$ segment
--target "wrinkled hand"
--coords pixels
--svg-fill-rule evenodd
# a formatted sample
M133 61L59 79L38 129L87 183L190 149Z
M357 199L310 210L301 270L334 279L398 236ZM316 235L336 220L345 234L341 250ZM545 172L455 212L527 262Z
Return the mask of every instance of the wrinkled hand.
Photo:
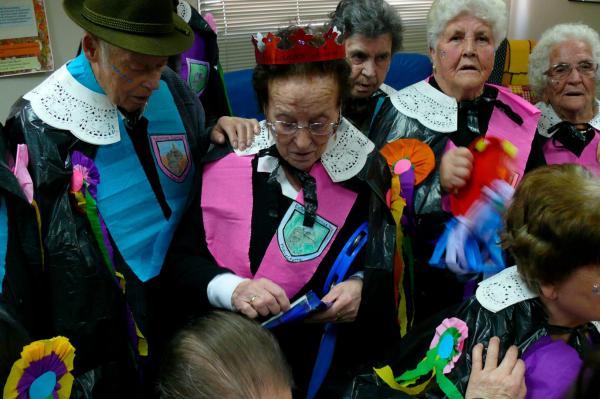
M255 135L259 133L260 129L258 121L255 119L248 119L236 117L222 116L217 122L214 128L212 129L210 137L212 142L218 144L224 144L226 139L228 139L233 148L243 150L251 145Z
M290 308L290 303L285 292L281 287L270 280L263 278L255 280L245 280L236 287L232 295L232 303L235 309L250 318L255 318L259 315L264 316L271 314L277 314Z
M525 364L522 359L518 359L518 348L512 345L506 353L502 361L498 366L499 347L500 341L498 337L493 337L489 342L484 368L482 363L483 345L478 343L473 349L472 356L472 369L469 382L467 388L465 399L485 398L486 399L522 399L526 396L525 373Z
M440 168L440 183L443 189L447 192L453 193L464 186L465 186L469 178L470 178L473 166L473 156L469 149L462 147L457 147L446 152L442 158Z
M321 299L324 302L333 304L327 309L317 313L307 319L307 321L314 322L351 322L355 320L361 303L363 282L359 279L349 279L332 287L330 291Z

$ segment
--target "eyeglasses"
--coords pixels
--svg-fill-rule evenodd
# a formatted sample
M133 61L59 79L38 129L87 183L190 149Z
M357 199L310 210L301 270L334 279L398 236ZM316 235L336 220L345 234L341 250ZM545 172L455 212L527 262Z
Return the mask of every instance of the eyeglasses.
M285 136L293 136L301 129L307 129L313 136L325 136L333 134L339 125L339 122L323 123L316 122L314 123L310 123L306 126L302 126L295 122L275 121L267 121L266 123L272 133Z
M552 66L544 73L551 78L558 80L566 79L571 73L574 67L576 68L580 75L587 77L594 77L598 69L598 64L594 62L588 61L583 61L574 66L569 63L559 63Z

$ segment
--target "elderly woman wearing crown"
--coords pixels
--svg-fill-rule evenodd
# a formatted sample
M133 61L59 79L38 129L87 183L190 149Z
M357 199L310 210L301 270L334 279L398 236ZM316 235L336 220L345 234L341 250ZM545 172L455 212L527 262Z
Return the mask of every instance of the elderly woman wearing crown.
M170 262L170 285L174 295L185 296L179 303L186 303L189 309L178 309L188 314L200 313L211 307L239 312L253 319L276 315L290 308L290 304L311 290L321 299L327 308L312 315L309 322L281 325L273 330L292 368L298 391L306 390L326 322L328 331L337 330L339 348L335 352L334 364L342 358L361 359L361 352L371 355L371 341L381 341L394 331L391 258L394 242L393 223L385 202L389 178L387 167L371 142L340 115L341 100L348 92L349 67L344 59L344 49L335 40L337 33L331 30L324 34L310 34L301 29L290 28L277 34L255 39L257 65L254 71L253 84L266 118L252 146L244 151L218 148L207 156L209 162L205 164L200 205L177 236L184 247L174 252ZM344 370L351 362L337 362L336 370ZM362 251L358 251L367 233L369 239ZM368 335L376 331L379 339L369 340ZM349 337L361 337L360 346ZM201 240L201 248L195 248L196 240Z
M506 139L518 149L509 175L514 184L523 177L531 150L540 111L505 88L486 84L494 64L495 50L506 35L508 12L504 0L435 0L429 13L427 28L430 55L433 65L433 76L397 92L387 100L372 125L372 137L377 137L377 132L387 132L387 142L401 138L414 138L428 144L435 153L436 167L433 173L415 188L414 211L416 215L417 239L413 241L419 265L415 268L417 291L425 294L414 299L417 308L416 317L426 317L443 306L458 302L463 296L462 285L450 284L454 278L445 270L431 269L426 263L433 249L432 242L439 237L449 216L447 200L466 186L469 179L476 179L479 170L473 170L474 158L468 147L480 137ZM437 300L441 296L445 301Z
M547 164L576 163L585 166L596 174L600 176L600 115L598 111L597 86L599 75L598 66L600 62L600 37L596 31L584 24L559 24L543 33L537 45L530 56L530 65L529 76L530 82L535 91L543 100L535 105L543 112L538 128L538 136L543 143L543 152Z

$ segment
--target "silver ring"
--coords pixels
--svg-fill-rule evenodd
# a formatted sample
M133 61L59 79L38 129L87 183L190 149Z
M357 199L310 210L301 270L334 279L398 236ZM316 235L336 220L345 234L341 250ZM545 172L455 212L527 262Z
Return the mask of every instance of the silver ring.
M252 304L258 297L258 295L252 295L249 300L249 303Z

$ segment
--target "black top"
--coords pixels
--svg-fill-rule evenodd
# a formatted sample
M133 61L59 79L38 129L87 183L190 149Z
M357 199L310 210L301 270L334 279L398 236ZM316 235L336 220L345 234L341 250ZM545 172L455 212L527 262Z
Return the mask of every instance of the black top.
M133 273L114 246L114 267L125 276L127 287L125 296L105 264L87 217L71 202L70 187L72 168L69 155L76 149L93 158L98 147L82 142L67 131L54 128L46 124L36 115L28 101L21 99L13 106L6 127L10 151L14 153L17 143L28 144L31 174L42 223L41 233L44 244L44 264L38 273L26 273L12 263L7 264L6 289L9 304L18 308L18 316L33 339L44 339L58 335L67 336L76 348L74 375L77 379L83 374L93 370L98 371L90 377L94 385L93 397L133 397L152 385L140 386L140 372L143 365L133 355L130 343L128 309L134 314L137 325L149 342L151 357L159 353L154 347L156 332L162 321L153 319L157 313L150 308L162 298L156 292L156 278L143 284ZM168 86L185 127L191 152L196 166L207 147L208 140L204 130L204 113L197 99L171 69L165 68L161 78ZM151 149L143 134L131 134L146 175L151 176L157 167L142 154ZM29 223L19 214L17 221L33 230L32 236L18 236L19 244L31 252L40 246L29 243L38 236L37 225ZM75 382L72 396L91 394L91 388ZM149 177L158 199L161 191L157 190L157 176ZM151 371L144 369L145 377L150 377ZM190 201L195 196L195 192L189 192Z
M382 90L378 89L369 98L350 98L345 101L343 105L342 112L343 116L347 119L362 132L367 135L368 135L371 122L373 118L377 103L381 99L387 96ZM369 137L376 145L378 141L369 136Z

